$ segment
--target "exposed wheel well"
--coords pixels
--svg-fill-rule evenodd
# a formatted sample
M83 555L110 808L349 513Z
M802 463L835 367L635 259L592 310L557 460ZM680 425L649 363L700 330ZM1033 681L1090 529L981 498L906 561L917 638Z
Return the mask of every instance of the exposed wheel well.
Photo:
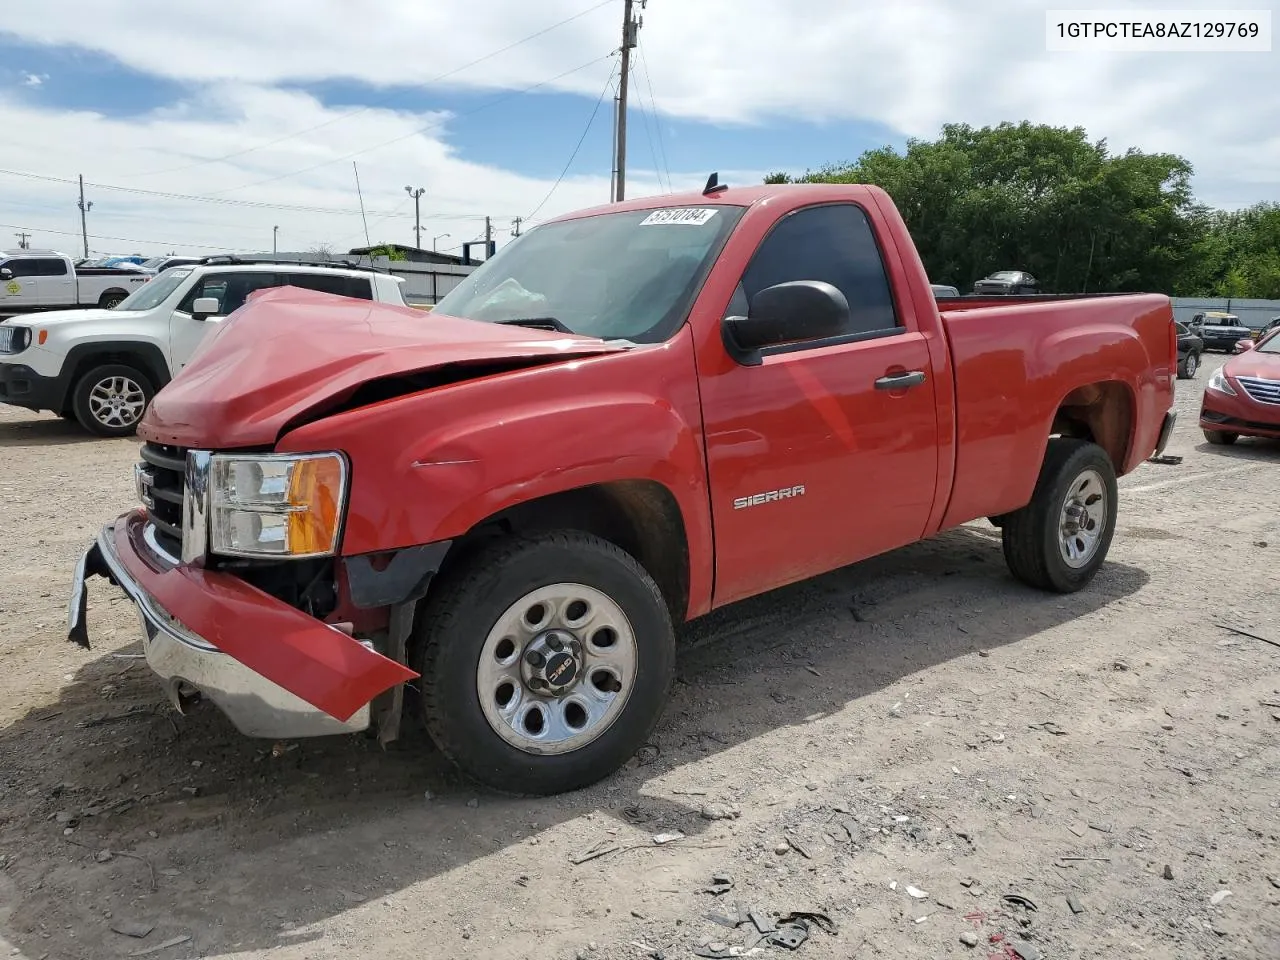
M453 545L442 566L441 573L466 559L476 546L497 537L556 529L572 529L591 533L614 544L635 558L655 580L662 592L674 623L685 621L689 591L689 554L683 520L673 494L657 481L628 480L588 486L536 499L500 512L479 523Z
M159 350L155 348L103 345L95 345L94 349L72 354L67 361L74 364L67 380L66 392L62 400L62 413L70 411L75 388L81 377L94 367L110 364L125 364L134 367L147 376L153 387L157 391L168 382L170 378Z
M1117 473L1122 473L1130 444L1133 424L1133 402L1129 389L1120 382L1108 381L1088 385L1072 391L1063 401L1055 415L1050 435L1090 440L1100 446L1108 455Z

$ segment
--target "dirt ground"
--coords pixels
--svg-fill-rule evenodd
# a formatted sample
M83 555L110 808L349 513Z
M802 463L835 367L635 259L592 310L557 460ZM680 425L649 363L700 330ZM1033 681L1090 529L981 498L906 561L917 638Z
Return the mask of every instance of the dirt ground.
M176 716L140 662L133 609L100 579L90 590L91 653L65 642L65 603L71 567L100 524L132 505L133 441L96 441L58 420L0 407L0 953L32 960L238 958L690 958L698 944L744 945L756 926L719 926L705 914L819 912L831 919L793 953L769 946L762 957L1008 957L1016 940L1027 958L1280 958L1280 648L1221 628L1225 622L1280 641L1280 443L1209 448L1194 425L1204 374L1178 387L1181 422L1171 447L1181 466L1146 465L1123 481L1120 521L1110 560L1090 589L1065 599L1022 589L1006 573L995 528L980 522L915 547L726 609L689 629L674 699L653 741L623 773L587 791L546 801L504 799L461 783L422 737L382 750L363 737L273 745L240 737L211 709ZM717 872L731 875L732 891L703 892ZM618 849L575 865L602 841ZM656 845L652 835L680 831L684 838Z

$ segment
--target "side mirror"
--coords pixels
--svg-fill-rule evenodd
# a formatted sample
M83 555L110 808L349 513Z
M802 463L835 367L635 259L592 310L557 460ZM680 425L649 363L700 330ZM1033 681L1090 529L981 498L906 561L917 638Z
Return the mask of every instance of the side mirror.
M4 268L0 268L0 279L8 279L12 278L12 273L10 269L6 267L2 267Z
M741 363L760 363L759 349L786 343L814 341L840 335L848 329L851 313L847 299L837 287L822 281L802 280L778 284L759 291L751 301L746 317L732 316L725 319L722 326L723 339L730 354Z
M215 297L202 297L197 299L193 302L192 311L193 319L204 320L211 316L218 315L221 305L219 299Z

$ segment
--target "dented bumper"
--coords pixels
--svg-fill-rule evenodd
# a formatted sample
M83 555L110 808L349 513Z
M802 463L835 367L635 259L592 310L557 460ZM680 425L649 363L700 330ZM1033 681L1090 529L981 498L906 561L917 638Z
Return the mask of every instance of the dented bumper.
M417 675L355 639L228 574L170 562L147 545L143 515L130 512L105 528L76 566L68 611L69 639L88 648L86 579L97 574L118 585L134 603L141 618L145 658L180 710L188 693L197 692L214 703L243 734L256 737L289 738L354 732L368 728L373 697Z

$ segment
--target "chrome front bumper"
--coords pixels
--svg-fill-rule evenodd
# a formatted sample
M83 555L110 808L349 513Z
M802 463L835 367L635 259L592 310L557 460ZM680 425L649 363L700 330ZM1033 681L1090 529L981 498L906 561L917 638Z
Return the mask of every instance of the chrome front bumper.
M78 563L73 576L68 622L71 636L84 635L86 612L85 578L91 573L103 573L119 586L137 607L142 626L143 647L147 663L161 680L174 706L182 712L185 695L194 691L213 702L242 734L253 737L284 739L359 732L370 726L370 705L363 705L346 722L336 719L240 663L182 625L132 578L117 554L113 526L107 526Z

